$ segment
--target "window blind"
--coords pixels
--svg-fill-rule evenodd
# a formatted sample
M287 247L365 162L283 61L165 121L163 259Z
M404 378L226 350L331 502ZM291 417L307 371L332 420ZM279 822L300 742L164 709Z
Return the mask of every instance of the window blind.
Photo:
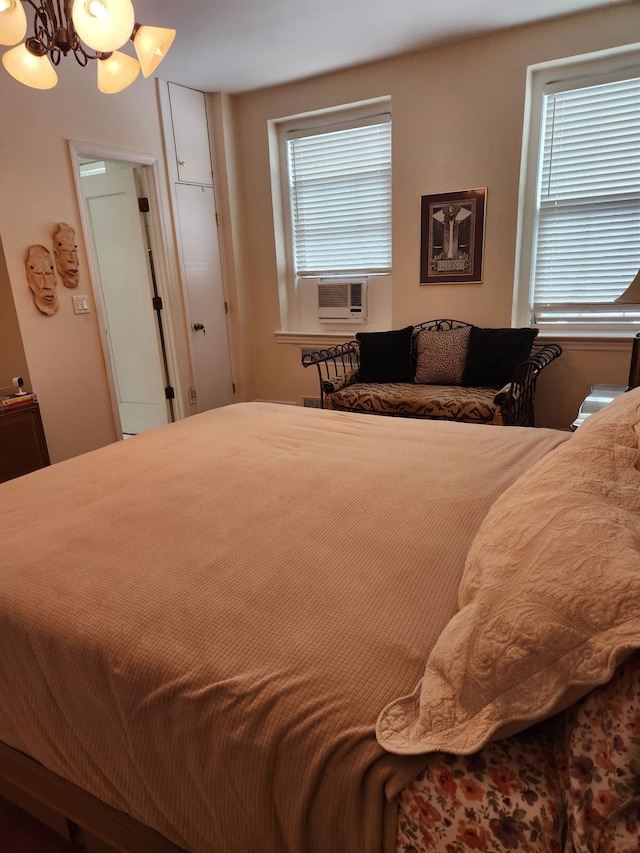
M639 322L640 309L615 304L615 300L628 286L640 268L640 78L580 86L575 85L569 90L555 92L552 84L544 95L542 148L537 211L537 237L534 250L533 301L534 321L583 322Z
M314 276L389 273L391 268L391 129L390 116L386 114L346 125L340 123L307 131L293 131L287 134L287 151L294 262L297 277Z

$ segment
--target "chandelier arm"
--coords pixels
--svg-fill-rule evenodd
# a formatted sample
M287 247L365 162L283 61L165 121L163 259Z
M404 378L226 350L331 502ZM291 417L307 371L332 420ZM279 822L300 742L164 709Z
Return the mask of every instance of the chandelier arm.
M53 0L42 0L41 4L41 8L45 10L47 16L54 30L55 28L63 25L59 17L56 13L55 5Z
M65 25L70 34L71 35L75 36L76 40L79 40L75 28L73 21L72 8L72 4L73 0L64 0L63 14L64 14ZM60 10L60 0L57 0L58 6Z
M64 5L64 10L61 5L60 0L56 0L57 10L57 18L59 22L58 26L62 28L66 31L69 46L73 51L74 47L74 29L72 24L70 15L68 15L66 1Z
M22 0L22 4L27 4L31 6L33 10L37 13L38 11L38 6L32 1L34 0Z
M55 13L55 9L50 0L45 0L38 6L31 0L27 0L34 10L34 20L33 27L34 35L31 39L27 39L28 42L33 40L39 44L44 53L49 53L55 48L55 32L58 25Z
M78 64L82 67L86 67L88 63L89 59L95 59L99 56L92 56L87 53L82 45L78 41L78 45L73 49L74 56Z

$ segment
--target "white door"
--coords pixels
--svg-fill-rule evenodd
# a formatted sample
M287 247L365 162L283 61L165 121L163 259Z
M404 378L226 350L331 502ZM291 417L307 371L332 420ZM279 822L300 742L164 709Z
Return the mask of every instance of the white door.
M82 177L82 186L92 230L99 271L100 298L112 365L112 370L123 434L135 434L169 423L159 335L153 304L153 288L144 223L140 214L133 165L108 163L106 172Z
M182 268L193 347L194 373L198 410L202 411L233 403L233 385L216 219L214 194L212 187L175 183L175 190Z
M178 179L180 182L212 185L213 181L205 96L202 92L169 82L168 86Z

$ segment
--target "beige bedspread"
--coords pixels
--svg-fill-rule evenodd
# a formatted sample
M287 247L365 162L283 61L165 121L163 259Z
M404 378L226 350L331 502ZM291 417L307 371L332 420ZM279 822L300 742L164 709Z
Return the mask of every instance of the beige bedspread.
M0 486L0 739L193 851L215 853L365 853L394 848L395 806L389 801L421 768L424 758L386 754L375 741L376 716L390 700L412 689L438 636L455 611L458 585L470 541L494 498L522 472L569 435L552 431L378 418L265 404L241 404L204 414L48 468Z

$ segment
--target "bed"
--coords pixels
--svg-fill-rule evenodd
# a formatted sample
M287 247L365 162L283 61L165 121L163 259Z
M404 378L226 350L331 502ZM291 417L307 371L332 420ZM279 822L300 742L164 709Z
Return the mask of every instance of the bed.
M617 758L601 756L600 770L623 765L631 795L615 794L612 807L629 817L638 766L639 717L631 699L640 626L638 463L640 391L627 394L572 434L556 431L383 418L262 403L238 404L205 413L14 480L0 487L3 544L0 556L0 775L9 780L14 764L28 763L135 825L158 833L151 841L119 840L118 850L166 849L213 853L373 853L517 849L554 851L580 819L564 805L572 776L561 777L571 738L569 715L588 717L606 689L624 697L631 728L619 736ZM514 803L543 803L542 778L548 787L544 821L522 816ZM515 628L507 629L513 592L519 598ZM586 546L585 533L595 523L600 544ZM548 627L547 635L529 636L530 625ZM580 621L568 601L579 592ZM542 686L535 674L554 672Z

